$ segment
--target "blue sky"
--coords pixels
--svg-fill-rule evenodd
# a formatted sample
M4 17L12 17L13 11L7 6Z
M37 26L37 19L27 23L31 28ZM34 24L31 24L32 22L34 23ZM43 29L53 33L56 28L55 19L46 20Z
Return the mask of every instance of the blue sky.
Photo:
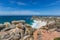
M0 0L0 15L60 15L60 0Z

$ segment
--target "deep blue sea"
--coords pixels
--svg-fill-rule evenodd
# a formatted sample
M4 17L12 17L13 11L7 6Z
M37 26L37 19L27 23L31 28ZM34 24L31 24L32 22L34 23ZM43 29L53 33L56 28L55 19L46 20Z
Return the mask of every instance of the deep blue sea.
M0 23L9 22L16 20L25 20L27 22L25 23L32 24L33 20L31 20L32 16L15 16L11 15L13 16L0 16ZM54 15L47 15L49 16L45 16L45 17L52 16ZM44 16L43 14L42 16Z
M26 22L26 23L30 24L34 21L30 19L33 17L31 16L0 16L0 23L9 22L10 22L14 20L25 20Z

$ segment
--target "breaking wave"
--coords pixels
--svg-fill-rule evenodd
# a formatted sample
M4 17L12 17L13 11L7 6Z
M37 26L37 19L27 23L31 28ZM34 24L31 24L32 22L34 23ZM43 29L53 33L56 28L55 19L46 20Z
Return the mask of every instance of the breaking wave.
M33 22L31 26L33 28L41 28L41 27L46 25L47 23L48 22L39 20L37 21L38 20L33 20Z

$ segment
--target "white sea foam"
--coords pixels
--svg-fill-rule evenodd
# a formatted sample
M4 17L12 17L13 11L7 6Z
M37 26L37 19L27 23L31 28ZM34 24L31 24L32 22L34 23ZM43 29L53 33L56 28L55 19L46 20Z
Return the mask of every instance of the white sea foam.
M41 28L41 27L46 25L48 23L45 21L37 20L39 21L35 20L34 21L31 26L33 27L31 28Z

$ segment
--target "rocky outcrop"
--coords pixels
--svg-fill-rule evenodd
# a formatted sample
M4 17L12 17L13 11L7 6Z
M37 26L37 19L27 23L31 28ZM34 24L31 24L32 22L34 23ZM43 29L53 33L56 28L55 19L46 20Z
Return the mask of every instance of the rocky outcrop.
M25 23L25 21L23 20L19 20L17 21L13 21L10 23L14 24Z
M33 19L38 21L41 20L41 22L44 21L45 23L45 20L47 24L45 25L38 28L32 28L31 25L28 24L23 20L12 21L11 23L7 22L4 22L4 24L0 24L0 40L51 40L56 37L60 37L60 19L59 18L49 17L34 17ZM38 23L40 22L38 22L37 26L38 24L40 25L42 25ZM43 23L41 24L43 25ZM35 19L35 18L36 18L37 19Z
M20 20L18 21L12 21L12 23L6 22L3 23L5 24L0 24L0 28L2 28L4 29L1 29L0 34L0 39L3 40L25 40L29 38L30 36L31 29L32 29L30 25L26 23L25 22L24 20ZM4 27L5 28L3 28L3 27ZM29 36L28 37L28 35L29 35Z
M11 24L8 22L4 22L4 26L6 27L10 27Z
M0 24L0 31L5 28L3 24Z

